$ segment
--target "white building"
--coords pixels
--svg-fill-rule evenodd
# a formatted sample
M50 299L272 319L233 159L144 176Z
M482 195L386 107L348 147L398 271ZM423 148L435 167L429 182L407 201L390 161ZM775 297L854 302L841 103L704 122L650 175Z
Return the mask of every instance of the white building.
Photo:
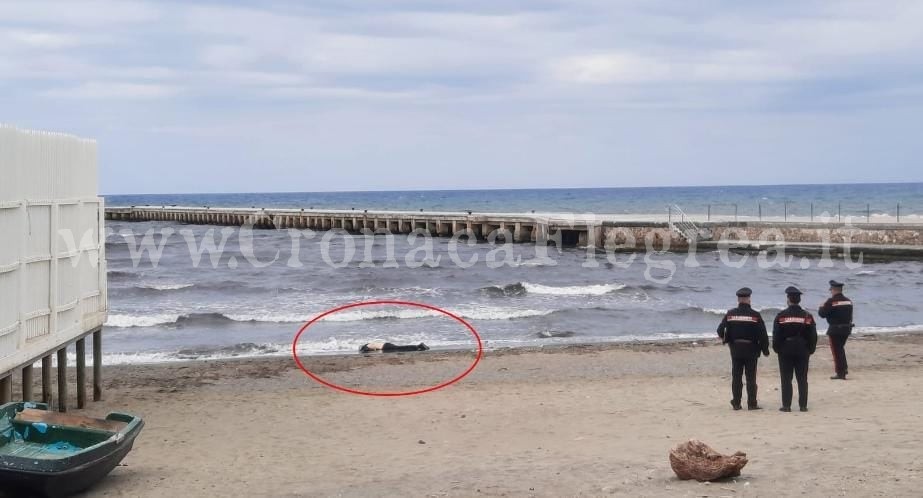
M82 406L86 398L84 369L85 353L84 337L94 333L94 398L98 399L101 332L107 309L103 200L97 196L97 146L95 141L62 134L30 131L0 125L0 401L11 400L13 375L21 371L23 381L22 398L32 399L32 364L42 359L42 400L51 402L51 355L57 354L59 365L66 362L66 346L76 342L78 376L78 406ZM66 410L67 390L63 369L59 369L58 398L59 409Z

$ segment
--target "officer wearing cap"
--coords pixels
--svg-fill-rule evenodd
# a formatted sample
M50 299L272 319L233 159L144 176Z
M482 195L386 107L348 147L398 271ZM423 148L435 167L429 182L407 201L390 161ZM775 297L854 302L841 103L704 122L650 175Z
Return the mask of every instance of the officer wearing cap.
M727 312L718 327L717 333L724 343L729 345L732 361L732 397L731 404L734 410L740 410L743 386L742 377L746 373L747 398L749 411L760 409L757 400L757 384L756 380L758 359L761 352L764 356L769 356L769 343L767 331L764 321L759 313L751 308L751 289L744 287L737 291L738 306Z
M853 328L853 302L843 295L844 284L835 280L829 280L831 297L818 309L819 316L826 319L828 323L828 329L826 333L834 361L835 375L830 379L845 380L848 373L848 367L845 352L845 344Z
M777 315L773 324L773 350L778 354L781 382L782 406L779 411L790 412L793 393L792 386L792 380L793 372L798 385L800 411L807 412L808 390L808 383L807 379L809 358L816 350L817 336L816 323L812 315L800 306L802 292L795 287L791 286L785 289L788 307Z

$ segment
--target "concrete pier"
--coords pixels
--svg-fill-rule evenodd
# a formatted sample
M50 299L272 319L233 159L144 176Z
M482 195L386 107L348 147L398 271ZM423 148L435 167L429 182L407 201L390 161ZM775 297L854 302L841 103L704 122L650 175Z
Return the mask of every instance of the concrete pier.
M666 215L632 216L624 215L440 212L235 208L160 206L134 206L130 207L106 207L106 220L123 221L163 221L181 223L238 226L247 225L263 229L310 229L318 231L339 230L355 233L366 231L397 234L424 233L439 237L463 236L493 242L537 243L565 247L583 247L617 251L650 250L685 251L690 250L714 250L722 246L747 251L763 251L783 248L806 255L848 251L863 252L867 255L908 259L923 259L923 225L916 223L861 223L790 221L728 221L700 222L694 227L708 236L690 236L689 227Z
M546 236L561 231L588 231L587 222L575 224L566 219L559 219L523 214L474 214L451 212L404 212L400 211L312 210L259 209L188 207L106 207L106 219L117 221L167 221L181 223L238 226L251 225L256 228L309 229L318 231L339 230L358 233L364 230L389 231L396 234L427 233L432 236L449 237L457 234L470 236L482 240L509 240L513 242L534 242L542 240L542 233ZM575 233L571 238L575 241L580 237Z

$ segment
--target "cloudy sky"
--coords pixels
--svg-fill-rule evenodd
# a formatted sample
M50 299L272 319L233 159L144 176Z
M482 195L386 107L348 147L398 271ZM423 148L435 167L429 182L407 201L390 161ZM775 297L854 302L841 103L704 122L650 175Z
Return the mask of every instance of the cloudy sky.
M25 127L66 131L99 139L103 193L364 190L435 188L490 188L923 181L923 138L923 1L784 0L772 2L657 0L423 0L361 1L357 0L182 2L0 0L0 121Z

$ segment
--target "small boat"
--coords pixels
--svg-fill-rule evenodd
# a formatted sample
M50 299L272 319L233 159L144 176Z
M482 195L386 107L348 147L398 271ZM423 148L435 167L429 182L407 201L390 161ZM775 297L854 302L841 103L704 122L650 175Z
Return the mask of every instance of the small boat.
M87 489L105 477L129 452L144 423L141 418L127 414L112 412L104 420L50 411L46 404L19 402L0 405L0 490L16 492L13 496L39 496L54 497L65 496Z

